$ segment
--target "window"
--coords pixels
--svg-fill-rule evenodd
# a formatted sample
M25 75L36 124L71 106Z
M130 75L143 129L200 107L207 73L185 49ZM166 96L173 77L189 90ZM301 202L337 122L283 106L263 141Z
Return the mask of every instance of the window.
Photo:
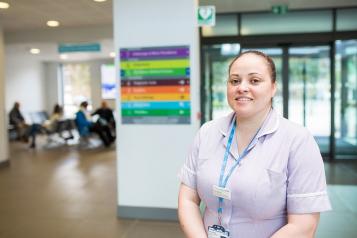
M357 23L356 19L357 9L341 9L337 10L337 21L336 25L337 31L348 31L357 30Z
M84 101L90 101L91 97L91 88L90 84L91 80L90 72L90 68L88 64L63 64L61 70L62 68L63 91L63 95L64 113L66 117L74 117L75 113L78 109L79 104Z
M289 12L285 14L281 15L270 13L262 13L242 14L242 23L241 34L244 35L272 34L289 33L304 33L327 32L332 31L332 12L328 10L322 11L305 11Z

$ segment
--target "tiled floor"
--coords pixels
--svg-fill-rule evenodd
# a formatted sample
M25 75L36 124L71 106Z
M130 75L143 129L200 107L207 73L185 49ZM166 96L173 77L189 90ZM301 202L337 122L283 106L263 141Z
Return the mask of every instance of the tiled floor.
M42 149L32 150L26 149L23 144L11 143L11 166L0 170L0 238L7 238L103 238L144 238L159 237L182 238L183 236L176 222L163 222L136 220L125 220L116 218L116 172L115 149L78 150L77 147L62 147L55 149ZM322 215L317 237L322 238L338 237L345 238L357 238L357 163L336 163L334 164L326 164L326 171L329 184L329 192L334 210Z

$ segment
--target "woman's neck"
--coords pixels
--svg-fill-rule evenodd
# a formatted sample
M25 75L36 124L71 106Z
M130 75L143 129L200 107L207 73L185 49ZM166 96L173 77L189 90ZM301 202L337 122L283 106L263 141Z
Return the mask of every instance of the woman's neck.
M240 133L247 134L255 133L261 126L269 113L271 109L271 107L266 108L268 109L263 110L256 114L250 117L244 118L236 117L237 129Z

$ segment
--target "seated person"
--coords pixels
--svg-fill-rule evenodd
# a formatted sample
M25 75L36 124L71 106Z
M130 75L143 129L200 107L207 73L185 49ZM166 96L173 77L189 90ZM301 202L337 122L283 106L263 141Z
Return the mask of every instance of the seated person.
M91 132L98 134L101 140L106 147L109 147L111 143L115 141L115 137L112 136L110 129L108 125L104 125L98 122L95 122L95 123L90 120L90 116L87 111L88 103L85 101L80 104L80 109L76 114L76 119L75 119L78 130L81 136L87 136Z
M18 139L22 140L27 143L28 139L29 135L32 139L30 146L30 148L35 148L36 146L36 135L41 129L41 125L34 123L36 124L29 125L26 123L24 118L20 110L20 103L15 101L14 105L9 114L9 120L10 124L14 126L16 130L18 135Z
M107 103L104 99L101 104L101 107L91 114L92 116L97 115L98 115L101 121L101 123L106 124L114 131L115 131L115 121L113 113L113 109L109 108Z
M24 118L21 112L20 111L20 104L19 102L15 102L14 105L9 114L9 121L10 125L13 125L16 130L18 139L21 140L28 141L27 135L26 131L27 132L29 125L27 124L26 123Z
M46 130L47 133L51 133L56 132L64 139L66 140L73 139L73 135L72 132L73 126L71 120L63 118L63 109L59 104L55 104L53 111L49 119L44 122L43 126ZM68 137L64 137L63 133L67 133Z

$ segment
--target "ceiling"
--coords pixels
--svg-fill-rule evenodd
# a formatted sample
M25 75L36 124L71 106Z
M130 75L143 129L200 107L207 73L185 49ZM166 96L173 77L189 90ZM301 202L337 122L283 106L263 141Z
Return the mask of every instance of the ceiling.
M112 8L113 0L109 0L99 3L92 0L0 0L10 4L10 8L5 10L0 8L0 23L6 32L10 32L26 30L41 29L49 28L46 25L47 20L57 20L61 23L61 27L97 26L102 25L112 25ZM288 4L289 9L300 9L323 8L357 6L357 0L267 0L261 0L257 1L247 0L199 0L199 5L215 5L218 12L238 12L257 11L270 10L273 4Z
M6 54L14 55L29 54L29 49L35 47L41 49L41 54L35 56L39 59L45 61L61 61L60 56L57 52L57 44L67 42L80 42L81 40L71 36L78 35L89 41L101 43L103 51L98 53L78 54L71 54L68 60L85 60L99 58L108 58L109 52L114 50L112 35L112 29L113 15L112 10L113 0L109 0L99 3L92 0L0 0L10 4L10 9L0 9L0 25L4 30L6 50ZM320 8L347 7L357 6L357 0L261 0L257 1L247 0L199 0L199 5L215 5L218 12L239 12L262 11L270 11L272 4L288 4L289 9L305 9ZM60 27L54 29L50 29L46 25L47 20L56 20L60 22ZM71 37L75 40L67 39Z
M6 9L0 9L0 22L5 32L11 32L24 30L43 29L48 28L45 23L49 20L55 20L59 21L62 27L94 26L112 24L112 0L108 0L104 2L97 3L92 0L0 0L10 4L10 8Z

